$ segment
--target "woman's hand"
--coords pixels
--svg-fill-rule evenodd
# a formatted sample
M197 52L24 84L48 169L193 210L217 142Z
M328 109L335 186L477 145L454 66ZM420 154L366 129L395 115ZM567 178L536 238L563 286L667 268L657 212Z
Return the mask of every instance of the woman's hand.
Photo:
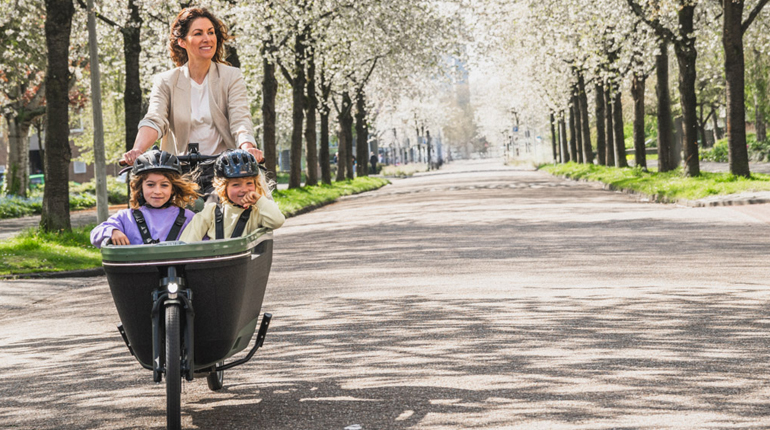
M119 230L115 229L116 230L113 230L111 238L113 245L130 245L130 241L129 240L125 234Z
M247 208L253 205L258 201L261 196L258 192L254 191L248 193L242 198L241 202L241 206L245 208Z
M257 163L262 163L265 159L262 151L255 146L250 142L245 142L241 146L242 149L244 149L255 157ZM245 147L243 146L246 145Z
M143 151L139 151L141 150L135 148L123 154L122 160L121 161L125 162L126 165L133 165L136 159L143 154Z

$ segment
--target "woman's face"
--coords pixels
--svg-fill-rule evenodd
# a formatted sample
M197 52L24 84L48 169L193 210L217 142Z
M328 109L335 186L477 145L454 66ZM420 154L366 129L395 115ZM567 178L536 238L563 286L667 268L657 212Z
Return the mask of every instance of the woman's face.
M245 178L233 178L228 180L227 188L226 189L229 200L236 205L242 206L243 198L248 194L256 191L255 178L253 177L247 177Z
M172 194L173 187L169 179L164 175L157 173L149 173L142 183L142 190L145 201L151 206L155 208L160 208L169 200Z
M187 35L183 38L178 39L179 46L186 50L189 61L211 61L215 54L217 49L217 39L214 26L208 18L202 17L195 19L190 25Z

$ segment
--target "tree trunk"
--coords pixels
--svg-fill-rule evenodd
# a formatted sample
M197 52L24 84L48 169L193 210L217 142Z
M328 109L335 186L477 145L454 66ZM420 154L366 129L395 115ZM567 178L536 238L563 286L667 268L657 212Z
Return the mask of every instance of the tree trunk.
M272 52L272 39L264 40L261 52L263 64L262 97L263 141L263 148L265 160L265 166L269 174L275 175L277 171L276 166L277 155L276 146L276 116L275 105L278 83L275 75L276 69L275 64L268 59L269 52Z
M704 115L704 104L700 103L698 106L698 129L699 143L702 147L706 147L706 131L705 126L708 119Z
M680 100L683 113L683 141L684 163L684 175L693 177L700 175L697 140L697 122L696 73L696 65L697 53L692 35L694 31L693 17L695 5L681 6L678 13L680 33L682 37L681 41L674 45L679 67L679 84Z
M744 85L745 75L744 52L742 34L742 17L744 1L723 0L723 40L726 82L726 101L727 117L726 126L728 138L728 161L731 173L738 176L749 177L750 173L746 140L745 110L745 90Z
M143 116L142 107L143 100L140 79L141 29L143 21L139 13L139 7L135 0L128 1L129 18L121 30L123 38L123 45L125 65L124 111L125 119L125 147L128 152L133 146L138 130L138 125Z
M331 184L331 172L329 146L329 116L330 112L329 99L331 92L331 84L326 82L325 67L325 63L322 63L321 74L321 94L322 100L320 112L320 122L321 132L319 154L319 158L321 169L321 175L323 183L327 184Z
M24 114L17 112L18 115L14 118L6 117L8 129L7 168L5 175L5 194L27 197L29 171L29 138L28 138L31 122L26 119Z
M632 84L632 94L634 103L633 137L635 152L635 166L647 169L646 159L645 136L645 119L644 114L645 102L644 98L645 90L646 77L634 73Z
M754 96L755 112L755 120L756 138L757 142L763 142L767 140L767 125L764 116L763 109L764 103L760 102L761 97L755 92Z
M767 123L765 117L767 102L767 79L764 74L762 58L761 54L757 48L754 49L754 70L753 77L755 90L754 93L755 117L756 139L759 143L767 140Z
M344 131L344 125L345 121L343 112L340 112L338 116L338 126L339 124L338 138L337 167L336 181L344 181L346 177L347 157L347 145L345 141L347 135Z
M713 114L712 116L713 126L714 138L715 142L721 139L722 139L723 136L719 127L718 116L718 110L716 107L712 105L712 110Z
M315 61L314 52L311 47L308 54L307 73L307 116L305 129L306 151L306 185L317 185L318 171L317 137L316 126L316 115L318 104L318 99L316 94L315 75Z
M593 164L593 149L591 139L590 124L588 110L588 103L584 77L581 73L578 76L578 101L580 106L582 127L583 157L585 163Z
M579 100L579 97L576 90L572 99L575 126L575 131L576 151L577 159L578 163L582 163L587 162L584 158L583 142L582 121L582 107Z
M625 151L624 130L624 126L622 110L622 96L620 91L617 91L613 98L613 124L615 133L614 137L615 149L615 167L628 167Z
M566 163L570 161L570 156L568 146L567 134L565 117L564 111L561 111L559 115L559 125L560 147L560 159L561 163Z
M674 152L673 137L673 120L671 111L671 107L669 85L668 42L661 40L659 47L659 52L656 58L656 74L657 82L656 86L657 100L657 135L658 157L658 168L659 172L665 172L673 170L677 167L674 163L673 150Z
M74 8L72 0L45 0L46 10L45 33L48 63L45 78L45 91L47 107L46 128L46 147L44 159L46 175L46 186L44 192L40 225L41 230L46 232L71 231L69 204L68 174L71 157L69 142L69 54L71 27Z
M368 144L368 139L365 122L366 113L365 96L363 89L357 93L356 102L356 112L355 117L356 121L355 125L356 131L356 136L357 168L356 170L357 176L368 176L368 161L369 157Z
M343 119L343 131L345 134L346 156L346 178L351 180L355 178L353 146L353 122L354 124L352 109L352 100L346 91L343 95L344 114Z
M550 116L550 123L552 142L552 152L553 164L557 163L558 156L557 151L558 144L557 137L555 129L555 116L552 110Z
M597 161L599 165L606 165L606 147L605 124L604 95L604 90L601 84L597 83L595 86L595 112L597 136Z
M612 92L612 84L608 83L605 87L604 95L606 118L606 165L613 168L615 165L615 156L614 133L612 101L611 90Z
M305 74L304 70L305 52L304 35L300 33L295 36L294 57L295 62L294 69L295 75L291 81L293 98L291 148L290 153L290 175L288 189L301 187L301 182L302 170L301 166L302 156L302 137L305 106Z
M571 104L569 111L569 129L570 133L569 140L569 157L570 161L578 162L577 156L578 152L576 142L575 112L575 106Z
M330 154L329 153L329 115L328 110L322 110L320 114L320 140L319 157L321 169L321 174L322 182L326 184L331 184Z

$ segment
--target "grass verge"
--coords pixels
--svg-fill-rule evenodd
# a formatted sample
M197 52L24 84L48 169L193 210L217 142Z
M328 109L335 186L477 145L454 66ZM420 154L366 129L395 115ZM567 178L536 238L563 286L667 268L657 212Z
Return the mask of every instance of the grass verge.
M615 189L624 190L630 190L671 201L684 199L689 200L695 200L716 195L723 195L754 191L770 191L770 175L760 174L752 174L750 178L739 177L728 173L719 173L703 172L697 177L684 177L680 169L663 173L653 171L647 172L634 168L618 168L569 162L565 164L557 165L543 165L540 169L557 176L601 182L610 185Z
M101 252L90 244L90 232L94 225L76 228L70 232L52 233L41 233L36 229L29 229L10 239L0 241L0 276L19 275L31 273L54 272L92 269L102 265ZM330 185L323 185L276 191L273 194L276 202L287 217L333 201L342 196L354 194L379 188L389 183L386 179L370 177L360 177L353 180L334 182Z
M95 268L101 265L101 252L90 244L90 231L95 226L91 225L74 229L70 232L54 233L41 233L36 229L28 229L11 239L0 241L0 275L5 275L78 270Z

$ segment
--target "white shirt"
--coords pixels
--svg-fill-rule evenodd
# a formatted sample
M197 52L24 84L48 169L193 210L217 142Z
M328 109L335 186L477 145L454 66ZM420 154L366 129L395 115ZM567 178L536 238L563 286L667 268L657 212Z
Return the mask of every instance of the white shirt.
M202 84L198 84L194 80L190 80L191 86L190 90L191 102L191 121L189 138L189 142L194 143L199 143L199 150L201 154L208 155L220 154L224 149L224 146L220 149L223 140L214 126L211 114L209 96L208 76L207 75Z

